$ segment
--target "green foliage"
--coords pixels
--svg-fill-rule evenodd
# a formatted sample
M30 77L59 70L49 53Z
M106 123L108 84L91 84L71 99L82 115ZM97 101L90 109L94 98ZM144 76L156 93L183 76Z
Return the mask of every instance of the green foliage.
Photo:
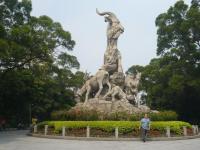
M55 111L51 113L51 119L54 120L61 120L66 121L64 120L75 121L86 121L103 120L122 121L137 121L141 120L142 117L143 119L144 113L130 114L126 112L118 112L109 114L101 113L96 112L98 111L92 110L61 110L59 111ZM178 116L176 113L177 112L169 111L161 111L163 112L155 113L149 113L149 116L152 121L173 121L177 120Z
M20 2L17 0L1 0L0 11L0 92L0 114L6 118L7 122L15 122L15 126L19 122L28 124L30 110L31 108L32 117L36 117L40 120L50 117L50 113L54 110L67 109L74 105L75 105L74 96L74 89L77 89L83 81L83 77L80 71L73 73L71 69L78 69L80 65L76 57L67 53L68 51L72 51L75 44L75 42L72 38L70 32L64 30L61 24L53 21L50 17L44 15L44 16L37 17L31 16L32 5L30 0L23 0Z
M199 111L200 99L200 64L199 66L200 58L200 6L199 1L193 0L190 6L186 5L184 1L180 0L168 9L167 12L161 14L157 17L155 22L157 27L157 53L158 57L151 60L150 64L144 67L142 71L141 84L141 89L147 92L147 103L152 109L165 110L172 110L176 111L179 115L179 119L189 121L195 123L199 122L200 115Z
M70 111L65 110L61 110L59 111L55 111L51 113L51 119L56 120L83 120L88 121L95 120L99 120L100 116L97 111L93 110L68 110Z
M70 54L64 53L62 52L58 57L58 64L60 65L64 68L68 69L73 68L79 69L80 65L76 57L74 56L68 55Z
M172 111L162 111L158 113L149 113L148 115L150 119L150 120L155 121L176 121L178 118L178 116L176 112ZM138 114L133 114L129 116L129 120L133 121L137 121L141 119L142 117L143 119L144 113L140 113Z
M178 116L176 112L172 111L163 111L159 113L150 113L149 116L152 121L176 121L178 118Z
M63 126L65 126L67 128L77 128L75 129L85 128L88 126L90 126L92 128L100 129L107 132L114 132L116 126L117 127L119 128L119 133L126 134L124 133L128 133L134 130L137 131L138 131L140 126L140 122L138 121L133 121L135 122L129 121L46 121L38 124L39 129L40 128L44 128L44 125L49 125L47 126L54 127L55 132L61 132ZM189 128L191 128L191 126L190 124L186 122L176 121L167 121L169 122L161 121L155 121L151 122L151 130L157 130L163 132L166 130L166 127L170 127L172 133L181 134L182 134L182 127L185 126Z

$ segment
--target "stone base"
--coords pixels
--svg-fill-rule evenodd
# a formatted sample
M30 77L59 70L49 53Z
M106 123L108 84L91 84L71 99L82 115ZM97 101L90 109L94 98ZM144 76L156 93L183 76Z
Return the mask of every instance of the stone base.
M77 105L71 109L80 110L96 110L97 112L104 113L109 113L122 112L126 112L130 114L137 113L146 113L150 112L150 108L146 106L140 105L142 106L136 107L134 106L127 101L120 100L112 102L113 101L108 101L101 99L95 98L91 98L93 99L89 99L87 103L77 103Z

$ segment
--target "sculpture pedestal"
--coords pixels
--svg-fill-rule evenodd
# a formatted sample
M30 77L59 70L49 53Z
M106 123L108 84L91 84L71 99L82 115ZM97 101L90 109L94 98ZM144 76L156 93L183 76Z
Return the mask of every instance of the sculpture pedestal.
M107 114L119 112L126 112L130 114L139 113L146 113L150 112L150 108L146 106L141 105L140 107L136 107L129 103L129 102L121 100L115 101L114 102L96 98L91 98L93 99L89 99L87 103L77 103L77 105L71 109L80 110L94 110L100 113L107 113Z

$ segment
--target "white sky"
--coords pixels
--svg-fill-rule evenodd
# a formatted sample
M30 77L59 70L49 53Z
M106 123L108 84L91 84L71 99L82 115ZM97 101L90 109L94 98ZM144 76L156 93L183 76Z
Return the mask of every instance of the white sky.
M118 48L121 52L122 58L122 63L124 71L133 65L147 65L152 58L156 57L156 45L157 37L155 24L155 20L157 16L161 13L166 12L169 7L173 5L178 0L108 0L32 0L33 10L31 15L36 16L46 15L50 17L55 21L60 22L65 30L69 31L72 35L72 39L76 41L73 54L77 57L81 65L81 70L84 71L86 70L94 74L103 64L103 56L106 49L106 31L107 25L104 21L104 18L96 14L96 8L98 8L100 12L103 11L110 11L116 14L119 19L124 27L125 31L120 37L118 41ZM190 4L191 0L184 0L186 4Z

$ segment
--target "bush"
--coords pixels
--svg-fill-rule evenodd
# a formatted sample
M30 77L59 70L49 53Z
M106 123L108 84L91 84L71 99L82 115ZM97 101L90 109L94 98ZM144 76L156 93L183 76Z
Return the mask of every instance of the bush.
M144 115L144 113L133 114L129 114L126 112L119 112L108 114L98 113L97 111L93 110L71 110L67 111L63 110L61 111L57 111L52 113L51 116L52 120L73 121L94 121L103 120L122 121L139 121ZM176 112L170 111L161 111L163 112L155 113L149 113L149 116L152 121L173 121L177 120L178 116Z
M100 116L97 111L93 110L73 110L65 111L67 110L62 110L60 111L56 111L51 113L51 118L54 120L61 120L65 121L64 120L76 121L80 120L79 121L81 120L88 121L96 120L100 120Z
M149 113L149 117L151 121L176 121L178 118L178 116L176 112L172 111L162 111L158 113ZM137 121L141 119L142 117L143 119L144 113L139 113L141 114L133 114L129 117L131 121Z
M174 121L178 119L178 116L176 112L172 111L161 111L163 112L155 113L150 113L150 119L153 121Z
M44 125L47 125L54 128L55 131L53 132L61 132L63 126L68 127L66 128L78 129L85 128L88 126L90 126L92 128L100 129L107 132L114 132L116 126L117 127L119 128L119 133L125 134L130 132L134 130L137 131L139 130L140 122L138 121L96 121L46 121L38 124L38 128L44 128ZM191 126L189 123L180 121L153 121L151 124L151 130L157 130L161 132L164 132L168 126L171 128L171 132L177 134L182 134L182 127L185 126L189 128L191 128Z

